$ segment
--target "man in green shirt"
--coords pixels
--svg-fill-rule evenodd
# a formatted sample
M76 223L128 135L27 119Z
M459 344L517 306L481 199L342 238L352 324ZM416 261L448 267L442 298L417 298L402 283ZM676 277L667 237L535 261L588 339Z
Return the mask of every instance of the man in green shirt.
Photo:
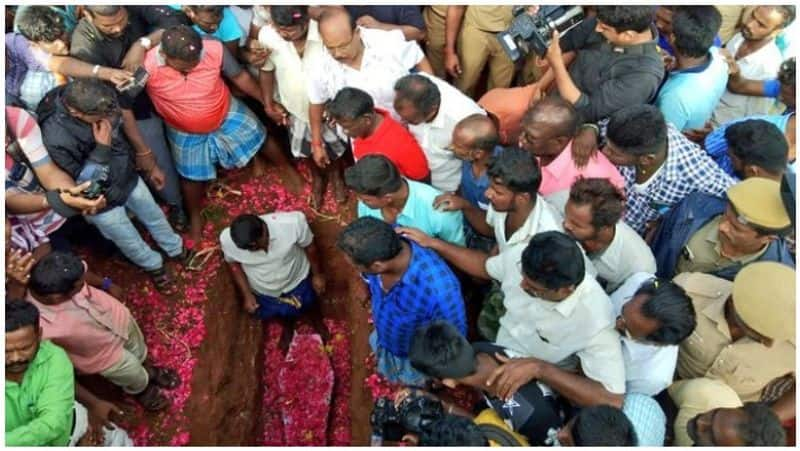
M35 306L23 300L6 301L6 383L5 388L6 446L67 446L72 428L75 391L73 367L65 351L48 340L41 341L41 330L39 324L39 313Z

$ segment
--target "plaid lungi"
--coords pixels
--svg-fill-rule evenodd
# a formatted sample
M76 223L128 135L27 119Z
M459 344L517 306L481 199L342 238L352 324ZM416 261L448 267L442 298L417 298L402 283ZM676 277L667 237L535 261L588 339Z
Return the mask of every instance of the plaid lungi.
M212 180L216 178L216 163L227 169L244 167L258 151L267 138L266 130L253 113L240 101L232 96L230 102L229 110L222 124L217 130L207 134L197 134L182 132L167 125L166 136L171 145L176 169L181 176L189 180L198 181Z

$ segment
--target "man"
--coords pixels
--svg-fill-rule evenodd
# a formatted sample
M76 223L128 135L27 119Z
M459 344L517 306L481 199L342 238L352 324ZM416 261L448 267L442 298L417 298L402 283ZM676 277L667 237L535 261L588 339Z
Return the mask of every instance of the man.
M724 92L728 77L728 68L724 58L712 44L721 23L721 15L714 6L685 6L675 8L669 41L674 48L674 63L669 66L667 78L659 91L655 104L663 113L666 121L671 123L679 130L702 128L709 119Z
M675 283L683 287L692 299L697 315L697 326L691 336L681 343L676 374L682 379L705 377L722 381L734 390L741 402L760 401L765 390L773 381L795 372L795 318L787 313L795 310L795 270L774 262L755 262L744 267L732 282L702 273L683 273L674 278Z
M548 199L560 211L564 213L563 230L579 242L597 270L597 278L607 293L611 293L621 286L629 277L638 272L656 273L656 262L651 250L641 237L629 226L621 220L624 209L625 199L623 195L607 178L580 178L572 186L570 190L557 193ZM569 195L565 205L559 198L563 198L565 194Z
M197 242L201 241L203 222L201 207L207 182L216 178L216 162L225 168L241 168L253 160L253 176L261 176L264 170L255 154L259 153L278 167L281 178L291 191L298 192L303 184L303 179L285 156L274 138L268 135L264 127L242 101L233 96L225 83L226 78L252 98L262 100L261 90L251 75L242 67L219 41L212 39L203 39L190 27L182 25L165 30L160 46L149 50L143 66L150 75L146 86L147 92L166 125L166 135L173 149L176 169L181 176L181 183L190 217L190 237Z
M676 204L692 193L697 191L720 196L735 182L705 154L701 148L690 141L672 125L667 123L658 108L650 105L632 105L619 110L610 118L607 131L607 142L602 151L618 167L625 180L625 191L627 198L625 221L642 236L652 230L656 222L672 205Z
M519 145L537 157L542 173L542 181L538 192L544 197L558 191L569 189L579 177L595 177L609 179L612 184L620 189L624 188L624 180L615 166L602 154L596 151L587 164L579 167L573 158L572 147L574 138L577 133L580 120L576 109L572 104L559 97L551 97L539 100L526 114L522 120Z
M655 21L656 27L659 33L658 40L658 47L669 56L675 56L675 49L673 44L671 38L675 29L675 14L684 7L669 5L658 5L655 11ZM714 34L712 45L717 48L721 47L723 42L718 34ZM722 14L718 8L716 8L719 19L714 21L719 23L719 26L715 26L716 30L720 28L723 21ZM682 28L679 24L678 28Z
M431 76L415 74L402 77L394 85L395 94L394 108L402 119L409 125L409 129L421 146L427 158L431 171L431 185L444 192L453 192L458 189L461 175L461 162L447 149L450 145L455 125L464 118L472 114L486 114L475 102L444 81Z
M39 320L39 312L34 305L23 300L8 300L5 307L6 337L5 426L5 446L68 446L73 420L73 408L75 393L73 367L65 351L48 340L43 340Z
M785 237L791 231L791 222L781 198L780 186L778 182L754 176L727 189L727 199L694 192L666 215L655 234L652 245L660 277L670 278L677 274L688 272L701 272L708 273L731 281L744 266L756 261L771 261L794 267L794 260L789 252Z
M458 245L464 245L464 236L462 224L463 219L461 211L441 211L435 207L434 201L441 193L431 186L403 178L394 164L383 155L367 155L345 171L345 184L355 191L358 198L358 217L370 216L380 219L390 224L417 227L430 235Z
M91 5L82 9L83 15L71 36L70 55L92 64L125 69L133 72L142 65L147 50L159 44L164 29L174 25L187 23L187 18L180 12L164 6L107 6ZM175 164L164 134L164 124L155 112L146 91L140 91L137 95L121 94L119 100L122 111L124 133L135 151L136 166L147 174L146 180L170 207L169 219L182 232L189 223L183 207L183 200L178 175L175 170Z
M446 41L446 16L449 5L425 5L422 13L425 26L425 53L431 65L433 74L442 79L446 79L447 75L444 64L444 52Z
M728 59L730 78L728 84L728 88L731 92L744 95L757 96L776 98L782 103L787 106L787 111L793 111L795 106L796 87L795 70L796 60L794 56L783 61L778 72L777 78L766 80L750 80L743 77L737 63Z
M784 173L789 171L789 155L790 149L785 132L778 128L772 120L767 117L762 118L753 117L722 126L722 138L709 136L706 142L712 146L705 149L709 154L727 173L740 179L745 179L751 177L761 177L780 181ZM786 119L786 116L779 116L778 119ZM794 122L794 114L789 121Z
M505 52L497 39L497 33L504 31L510 26L512 19L512 6L481 6L477 5L465 6L451 5L447 7L445 23L445 43L444 54L446 71L455 81L456 87L470 97L474 97L476 85L485 67L489 65L488 89L509 87L514 74L514 63Z
M410 132L391 116L389 112L375 107L372 99L368 93L357 88L345 87L339 91L326 107L328 114L352 141L353 156L356 162L368 155L382 155L391 161L404 177L425 183L430 182L430 172L427 159L419 144Z
M741 30L724 47L738 65L741 76L753 80L764 80L776 78L782 59L780 50L775 43L775 38L795 17L795 6L767 5L756 7L751 16L745 20ZM767 113L772 103L772 99L763 97L745 96L726 91L722 96L712 116L712 123L716 126L738 118Z
M628 447L635 446L640 443L634 426L625 414L618 408L606 405L599 405L583 409L555 434L552 443L561 446L567 446Z
M131 210L147 228L154 240L170 257L184 260L188 258L188 252L183 246L182 239L173 230L162 211L155 202L143 181L134 170L131 145L121 132L122 127L116 94L110 87L97 80L76 80L47 94L40 104L37 113L42 131L43 142L54 162L76 181L87 165L100 166L109 186L103 194L107 202L107 207L96 215L86 217L87 221L95 225L106 238L114 242L126 257L149 274L158 290L168 293L174 288L173 279L168 275L161 255L144 242L140 234L127 215L127 210Z
M219 5L185 5L183 6L172 6L173 9L181 9L186 16L191 21L193 29L202 36L210 36L215 38L222 42L231 54L235 56L239 55L239 42L243 34L242 30L239 26L235 17L230 8Z
M345 10L337 8L324 9L319 19L319 33L328 52L321 62L313 68L313 75L309 81L310 121L314 159L318 166L325 168L330 162L322 147L322 129L324 104L335 96L340 89L348 86L360 88L371 95L376 106L390 112L395 119L400 119L393 107L394 92L393 87L396 80L407 74L413 69L431 73L430 65L416 42L407 40L399 30L388 31L358 27ZM336 200L344 201L343 190Z
M243 306L245 310L263 320L279 317L284 320L283 334L279 345L285 353L291 340L295 318L302 313L311 312L314 326L323 337L327 338L327 330L322 323L318 305L314 306L318 295L325 294L326 280L320 265L318 249L305 217L300 211L274 213L258 216L247 214L236 217L228 228L222 231L219 239L223 254L232 274L237 288L243 299Z
M378 29L387 31L400 30L407 41L422 41L426 38L425 26L420 7L415 5L346 5L345 8L355 21L356 25L371 29Z
M370 337L370 344L377 357L377 370L391 381L399 381L411 386L422 386L426 378L411 366L408 359L408 352L414 332L421 326L436 320L445 320L455 325L461 334L466 334L466 323L464 302L458 280L442 259L434 252L400 237L389 224L374 218L358 218L346 228L337 239L337 247L345 253L347 259L364 277L369 287L375 330Z
M674 425L675 437L674 446L786 446L786 433L774 411L762 402L750 402L743 404L733 390L723 382L707 378L698 378L690 380L677 381L669 389L669 395L679 408Z

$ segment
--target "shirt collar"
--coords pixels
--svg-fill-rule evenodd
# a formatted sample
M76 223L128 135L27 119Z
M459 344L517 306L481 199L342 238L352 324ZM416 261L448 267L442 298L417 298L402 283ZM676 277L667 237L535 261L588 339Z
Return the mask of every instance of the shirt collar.
M707 54L707 61L704 63L697 66L692 67L683 69L678 69L670 71L670 75L686 74L695 73L700 73L704 71L712 64L714 56L710 50Z
M592 277L588 274L584 274L584 279L575 289L572 294L563 300L556 303L554 310L558 311L562 316L567 317L571 316L576 307L580 302L586 290L587 282L587 277Z
M515 243L525 241L537 233L542 229L549 230L542 222L544 219L545 212L544 211L546 207L544 204L546 202L543 197L537 193L534 209L530 212L523 225L510 237L506 237L508 246ZM507 217L507 213L504 213L502 217L503 225Z
M407 185L408 189L408 196L401 212L400 211L400 215L405 216L413 221L410 223L414 223L415 215L414 208L414 204L416 197L416 191L415 184L410 180L406 178L403 178Z
M729 327L725 318L724 311L725 304L727 300L727 297L721 297L712 302L703 309L700 312L716 325L716 329L730 341L732 341Z
M547 165L542 167L543 170L547 171L550 176L558 180L560 175L568 173L574 166L571 149L572 141L570 141L557 157Z
M612 52L623 54L646 54L652 52L657 52L658 48L659 36L658 30L654 24L650 24L650 29L653 39L637 44L626 46L619 46L608 43L609 46Z

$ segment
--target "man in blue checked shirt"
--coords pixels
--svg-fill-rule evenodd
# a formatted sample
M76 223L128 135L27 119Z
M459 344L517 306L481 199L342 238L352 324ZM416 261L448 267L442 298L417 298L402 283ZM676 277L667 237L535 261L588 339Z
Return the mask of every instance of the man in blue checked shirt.
M372 217L362 217L350 224L340 235L336 246L344 252L347 259L362 275L369 287L375 331L370 335L370 344L376 354L378 371L390 381L403 383L410 386L423 386L427 378L411 366L407 355L415 329L437 320L445 320L456 326L460 333L466 335L466 318L463 298L458 280L444 261L433 251L422 247L413 242L400 237L389 224Z

